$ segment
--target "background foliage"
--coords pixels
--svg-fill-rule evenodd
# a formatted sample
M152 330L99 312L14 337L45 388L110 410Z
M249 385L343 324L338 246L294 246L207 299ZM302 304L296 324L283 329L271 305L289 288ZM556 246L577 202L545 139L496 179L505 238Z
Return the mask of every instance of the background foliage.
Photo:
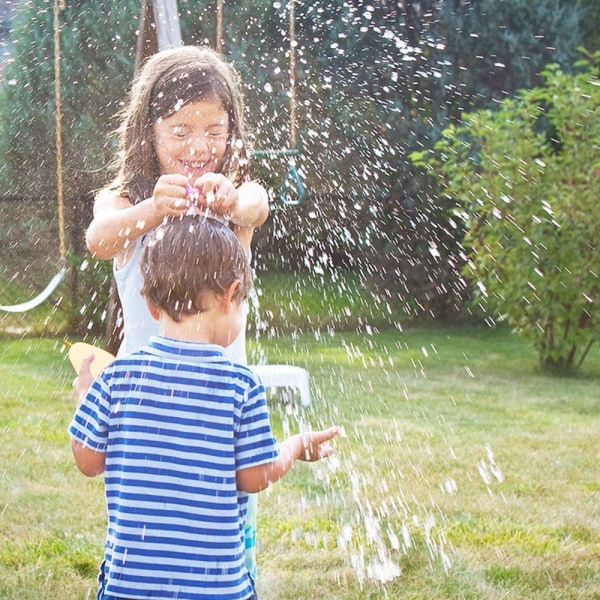
M545 85L520 93L516 99L506 99L497 108L464 115L460 126L452 126L445 130L433 153L421 153L416 157L425 161L430 171L440 173L445 196L458 204L455 214L465 223L467 252L465 270L469 279L476 282L476 296L485 311L506 316L512 327L534 347L542 365L549 369L572 369L580 365L600 333L600 314L594 299L600 296L600 259L598 255L600 240L600 217L596 207L600 191L600 57L599 53L594 64L580 61L577 74L567 75L555 64L544 70Z
M255 253L258 268L291 272L351 269L359 274L363 285L413 318L428 316L447 318L461 314L470 291L459 270L462 230L448 219L448 199L439 196L435 179L417 171L408 158L412 152L432 148L443 130L467 112L491 106L539 83L542 67L553 61L568 73L582 44L590 50L599 48L600 12L594 0L540 0L414 1L365 3L359 0L296 0L297 166L309 193L297 209L279 205L276 193L289 167L289 157L255 159L255 175L274 190L272 218L257 234ZM83 232L89 220L92 192L109 180L108 164L114 153L114 138L110 137L133 76L140 5L138 1L69 0L61 14L61 50L66 198L71 251L77 256L84 255ZM6 192L17 197L35 197L51 205L55 196L55 171L52 16L52 0L28 0L14 25L11 59L5 66L0 94L0 150L4 156L0 182ZM247 114L256 150L290 148L288 3L261 0L225 3L224 54L235 63L242 77L248 105ZM216 1L179 0L184 43L215 43ZM71 284L75 306L88 305L89 292L76 281ZM81 315L78 326L99 325L95 316Z

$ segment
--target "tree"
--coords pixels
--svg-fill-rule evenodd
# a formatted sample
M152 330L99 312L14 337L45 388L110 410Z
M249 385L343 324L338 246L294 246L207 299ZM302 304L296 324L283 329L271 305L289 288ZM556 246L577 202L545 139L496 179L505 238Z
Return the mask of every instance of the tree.
M107 139L115 125L114 116L130 85L135 57L137 14L132 12L132 2L112 9L107 4L80 0L65 3L66 7L60 14L60 55L63 141L66 194L76 198L106 181L106 166L113 156L113 148ZM53 1L36 0L25 5L15 24L11 57L4 69L2 90L3 100L1 139L5 160L4 176L14 194L51 198L55 197L56 175L55 126L56 122L53 24Z
M72 307L71 325L82 332L101 326L111 266L85 260L85 230L91 218L92 192L107 182L109 165L115 151L110 136L116 124L114 119L131 81L135 56L138 2L109 7L106 3L71 0L60 13L60 74L62 145L65 218L67 233L68 257L72 265L68 298ZM16 19L12 33L12 51L3 72L0 103L0 148L3 158L1 180L4 193L23 198L36 198L42 206L57 206L57 153L56 138L57 108L55 100L55 42L53 34L54 2L46 0L35 0L25 4Z
M600 51L592 61L578 61L574 75L566 74L556 65L549 65L543 73L544 85L528 91L523 91L514 99L506 99L494 110L487 109L464 115L461 125L448 127L433 152L416 154L415 159L441 178L443 193L455 203L454 217L462 220L466 228L464 274L476 284L476 301L486 310L505 317L517 333L533 346L544 369L575 370L582 364L590 347L600 334L600 212L596 209L600 190Z

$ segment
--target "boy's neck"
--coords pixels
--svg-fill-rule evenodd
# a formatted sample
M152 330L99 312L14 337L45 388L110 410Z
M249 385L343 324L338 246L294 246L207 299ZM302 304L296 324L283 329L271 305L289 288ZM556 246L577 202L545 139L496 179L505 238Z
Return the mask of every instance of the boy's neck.
M159 320L160 326L160 335L173 339L187 342L206 343L210 344L215 343L214 334L207 313L200 313L193 315L186 315L179 322L175 322L167 316L163 314Z
M159 332L162 336L181 341L210 344L214 344L224 347L230 346L240 334L244 327L243 308L242 304L231 299L231 295L236 289L235 285L240 283L236 281L230 286L230 290L222 296L215 293L206 295L204 299L204 310L198 313L183 315L180 321L176 321L169 317L165 311L159 309L150 302L147 302L148 309L153 317L159 322Z

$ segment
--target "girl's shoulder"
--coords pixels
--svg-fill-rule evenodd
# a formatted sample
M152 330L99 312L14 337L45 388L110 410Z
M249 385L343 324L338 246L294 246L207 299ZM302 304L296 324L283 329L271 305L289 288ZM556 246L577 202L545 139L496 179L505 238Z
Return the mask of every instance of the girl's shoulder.
M119 189L107 187L99 191L96 195L94 203L94 211L106 212L130 207L133 204L129 198L122 192Z

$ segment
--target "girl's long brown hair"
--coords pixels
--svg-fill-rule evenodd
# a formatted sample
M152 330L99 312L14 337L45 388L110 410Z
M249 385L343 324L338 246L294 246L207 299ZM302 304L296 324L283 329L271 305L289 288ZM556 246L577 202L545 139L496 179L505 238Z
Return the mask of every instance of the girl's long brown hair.
M209 47L184 46L163 51L149 58L140 71L132 87L129 105L125 111L120 129L120 151L114 165L118 172L117 177L106 189L127 197L134 205L151 196L156 182L161 174L154 142L154 125L157 119L171 115L181 106L195 101L220 100L229 118L227 148L219 171L231 179L236 187L248 179L248 151L245 131L243 98L237 74L232 67Z

